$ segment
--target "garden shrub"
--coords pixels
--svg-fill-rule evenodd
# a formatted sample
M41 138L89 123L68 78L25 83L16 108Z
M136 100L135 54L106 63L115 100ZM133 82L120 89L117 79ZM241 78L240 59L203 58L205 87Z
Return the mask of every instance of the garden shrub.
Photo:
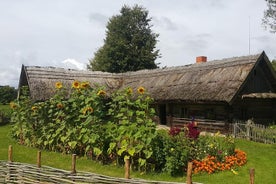
M8 124L10 120L10 115L7 113L0 111L0 126Z

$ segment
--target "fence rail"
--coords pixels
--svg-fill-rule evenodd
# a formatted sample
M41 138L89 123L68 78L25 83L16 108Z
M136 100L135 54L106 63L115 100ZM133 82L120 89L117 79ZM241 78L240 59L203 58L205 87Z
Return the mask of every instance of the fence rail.
M0 183L18 183L31 184L35 183L46 184L61 184L59 183L68 184L77 184L75 183L82 184L95 183L104 184L102 183L109 184L122 184L126 183L137 184L142 184L146 183L151 184L176 184L175 182L153 181L146 180L140 179L128 179L112 177L107 176L103 175L86 172L82 172L72 173L72 172L54 168L46 166L38 167L35 165L23 163L4 161L0 161Z
M224 133L228 133L229 131L229 123L223 122L225 121L220 121L204 119L195 119L195 120L197 123L198 128L200 131L211 132L215 133L219 131L219 132ZM180 118L172 117L171 120L171 125L174 126L180 127L187 126L187 124L191 122L191 119L187 118Z
M273 129L267 126L259 124L256 124L252 121L250 120L246 122L238 122L231 124L231 128L233 136L237 138L243 138L257 142L260 142L268 144L275 144L276 142L276 129Z

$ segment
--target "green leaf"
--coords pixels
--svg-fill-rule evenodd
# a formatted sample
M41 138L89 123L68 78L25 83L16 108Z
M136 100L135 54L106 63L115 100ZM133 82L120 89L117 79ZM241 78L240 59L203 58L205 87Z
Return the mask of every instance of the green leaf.
M59 139L64 143L67 138L66 136L63 136Z
M124 157L124 161L131 158L130 157L129 155L125 155Z
M77 141L70 141L72 142L68 142L68 145L73 149L76 147L77 143Z
M121 148L117 151L117 153L120 157L124 151L125 153L126 149L125 147Z
M101 154L102 154L102 152L99 148L95 147L94 146L93 151L97 157L98 156Z
M117 144L115 142L111 142L109 145L108 151L107 149L108 154L110 154L116 146Z
M152 156L153 152L154 151L144 150L143 152L145 155L146 159L148 159Z
M146 159L139 158L138 161L139 165L141 166L145 165L146 161Z
M130 148L126 151L128 152L130 156L134 156L135 152L135 148L133 147Z

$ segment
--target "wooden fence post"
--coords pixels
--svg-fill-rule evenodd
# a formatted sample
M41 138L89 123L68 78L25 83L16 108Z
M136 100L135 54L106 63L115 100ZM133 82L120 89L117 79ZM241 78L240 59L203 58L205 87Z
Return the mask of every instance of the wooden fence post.
M11 162L13 161L13 149L12 145L9 145L8 152L8 161Z
M192 184L192 162L188 162L187 175L187 179L186 184Z
M250 170L250 184L254 184L255 170L256 169L252 168Z
M38 151L37 154L37 167L40 168L41 168L41 151Z
M125 177L126 179L130 179L130 159L128 158L129 159L124 159L125 161Z
M72 162L71 169L71 173L74 174L76 173L76 154L72 154Z

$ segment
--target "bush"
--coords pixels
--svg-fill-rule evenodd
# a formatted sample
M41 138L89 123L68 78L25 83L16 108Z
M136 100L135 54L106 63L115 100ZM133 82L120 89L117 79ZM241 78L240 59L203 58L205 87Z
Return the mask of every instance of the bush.
M3 125L5 125L9 123L10 121L11 115L11 111L8 105L0 105L0 126Z

